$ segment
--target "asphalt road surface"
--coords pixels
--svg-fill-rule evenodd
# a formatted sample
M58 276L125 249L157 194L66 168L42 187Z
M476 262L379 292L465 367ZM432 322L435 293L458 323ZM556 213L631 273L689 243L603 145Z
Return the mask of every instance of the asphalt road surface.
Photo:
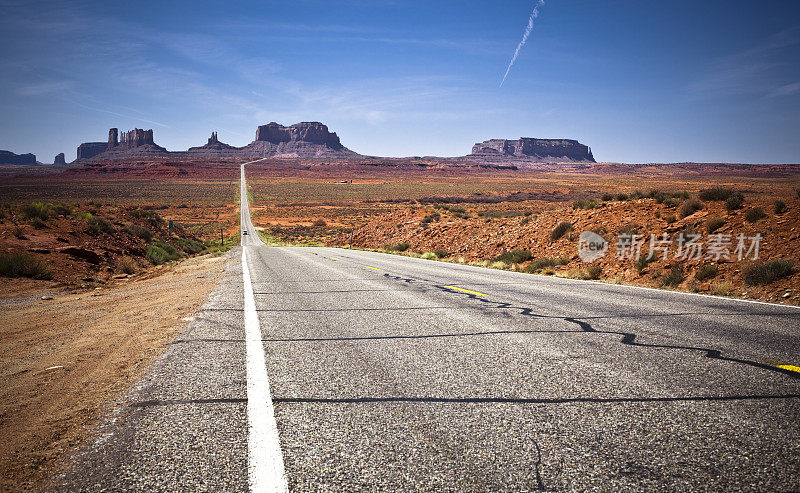
M325 248L264 247L254 232L243 192L243 247L232 251L226 277L185 333L156 361L147 377L119 403L101 428L100 438L75 458L72 470L58 481L63 490L313 490L609 490L627 489L800 491L800 310L789 307L538 276L377 253Z

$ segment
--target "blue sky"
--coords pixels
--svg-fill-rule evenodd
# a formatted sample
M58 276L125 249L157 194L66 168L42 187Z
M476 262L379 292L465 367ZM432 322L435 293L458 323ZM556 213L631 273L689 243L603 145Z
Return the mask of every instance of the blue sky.
M257 124L322 121L339 134L345 146L367 155L465 155L475 142L491 138L572 137L591 146L598 160L628 162L800 162L800 2L713 0L547 0L503 88L499 84L536 1L403 0L168 2L35 2L0 0L0 149L34 153L44 163L63 151L71 161L80 142L105 140L108 128L154 128L156 142L174 151L203 144L213 129L221 140L240 147L253 140Z

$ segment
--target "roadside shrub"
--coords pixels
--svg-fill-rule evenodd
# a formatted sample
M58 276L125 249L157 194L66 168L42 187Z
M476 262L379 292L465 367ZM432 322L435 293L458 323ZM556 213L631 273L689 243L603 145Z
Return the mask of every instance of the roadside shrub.
M708 233L712 233L720 228L726 224L725 220L719 217L711 217L705 222Z
M532 254L530 250L515 250L503 252L492 259L495 262L502 262L508 264L522 263L527 261L532 258Z
M702 266L694 275L695 280L702 282L708 279L715 277L718 273L718 266L711 264Z
M668 287L675 287L679 285L684 280L684 276L683 265L677 264L671 268L669 272L661 278L661 285Z
M175 238L173 240L180 249L189 254L195 254L199 253L203 251L204 247L202 243L198 241L190 239L179 238Z
M593 199L581 199L573 202L572 206L574 210L583 209L585 210L594 209L598 206L598 202Z
M763 218L768 217L760 207L755 207L748 210L745 214L745 220L751 223L753 223Z
M726 210L732 211L740 209L743 205L744 201L744 196L741 192L736 192L725 200Z
M391 250L398 252L402 252L406 251L410 247L410 243L401 243L391 247Z
M603 195L602 193L601 200L604 201L613 201L614 197L614 195L610 193L604 193Z
M582 270L580 278L586 280L596 280L600 278L602 274L602 266L598 264L594 264Z
M136 236L148 242L152 241L153 233L147 228L139 225L133 224L125 226L124 231L134 236Z
M787 277L791 275L795 272L794 264L791 260L777 259L760 264L751 266L744 270L743 277L746 284L751 285L760 285L769 284L779 279Z
M163 242L157 242L149 246L148 246L146 254L148 259L155 265L160 265L166 262L179 259L181 256L173 246Z
M323 227L327 226L327 222L323 219L319 218L321 219L317 219L312 222L312 225L318 227Z
M551 233L550 237L553 242L563 237L565 234L573 229L572 223L568 222L562 222L556 226Z
M431 252L426 252L422 254L420 258L425 259L431 260L435 260L439 258L438 257L435 253Z
M712 188L703 190L699 193L699 199L706 201L725 201L735 194L738 193L731 188L719 186L717 186Z
M450 255L448 251L443 249L438 249L433 251L433 252L437 257L438 258L445 258L449 256Z
M122 256L117 262L117 270L125 274L134 274L138 271L139 267L136 261L132 258L128 256Z
M33 203L23 206L22 211L22 216L29 220L33 220L37 219L41 221L47 221L51 216L53 212L52 205L38 202L31 202Z
M641 255L633 261L634 265L636 269L640 274L646 269L648 265L656 260L656 256L645 255Z
M680 206L679 211L679 217L684 218L695 213L703 208L703 204L699 201L695 199L691 199L686 201Z
M733 287L730 283L726 282L720 282L714 283L711 287L711 293L716 296L728 297L733 295L734 291Z
M529 273L534 273L546 268L550 268L562 265L566 265L569 261L569 259L561 257L541 257L543 258L534 259L526 266L525 271Z
M114 228L111 223L104 219L96 216L91 216L87 221L90 231L97 233L102 233L113 234Z
M618 193L615 197L616 200L619 201L626 201L630 199L629 195L624 193Z
M774 210L775 214L781 214L785 213L788 209L785 203L781 200L776 200L774 203Z
M25 277L46 280L52 279L52 274L50 269L45 263L34 257L28 254L22 253L10 254L0 255L0 276L13 278L18 277Z
M676 215L669 215L664 218L666 223L669 224L675 223L677 220L678 219L674 216Z

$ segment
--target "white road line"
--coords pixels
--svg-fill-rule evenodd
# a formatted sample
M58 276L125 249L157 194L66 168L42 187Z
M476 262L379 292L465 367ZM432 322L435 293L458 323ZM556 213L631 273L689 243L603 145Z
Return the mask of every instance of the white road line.
M288 491L282 454L270 391L261 332L257 315L251 279L247 263L246 247L242 247L242 262L244 286L244 317L246 337L247 384L247 410L249 431L248 442L248 475L250 491L257 492L284 492Z
M288 487L270 390L261 331L257 314L250 273L247 262L247 246L242 241L242 262L244 293L244 320L246 341L247 392L248 440L248 479L250 492L288 492ZM244 165L241 169L242 197L242 208L247 207L246 190L244 186ZM242 209L240 213L243 225L250 222L248 213ZM255 240L256 246L261 242ZM248 238L247 243L253 241Z

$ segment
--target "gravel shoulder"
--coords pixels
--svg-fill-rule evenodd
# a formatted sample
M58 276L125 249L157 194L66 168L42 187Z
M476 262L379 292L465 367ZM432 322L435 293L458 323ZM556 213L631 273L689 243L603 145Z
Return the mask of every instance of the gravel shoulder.
M26 283L10 287L0 299L0 378L3 382L0 399L0 491L36 489L61 468L70 452L88 440L96 423L106 407L140 379L150 364L187 325L187 319L206 301L211 291L221 280L228 256L215 257L207 255L182 261L158 277L124 281L112 286L84 293L54 293L48 283Z

